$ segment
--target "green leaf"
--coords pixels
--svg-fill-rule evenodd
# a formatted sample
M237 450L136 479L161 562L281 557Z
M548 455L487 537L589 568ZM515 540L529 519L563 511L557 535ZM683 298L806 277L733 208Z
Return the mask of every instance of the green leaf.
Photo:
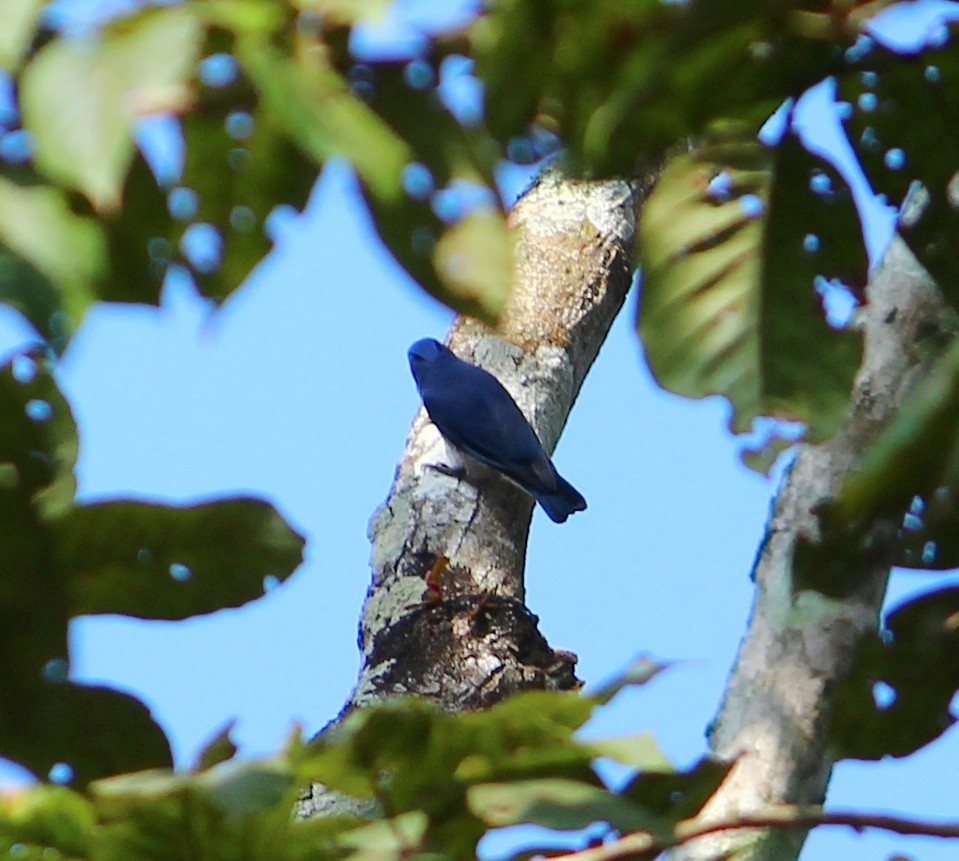
M2 491L10 495L6 497L21 517L30 505L36 505L36 517L49 518L72 505L76 487L74 471L79 446L75 421L70 406L57 387L49 365L42 352L34 351L11 356L0 368L0 459L3 466Z
M310 843L302 839L292 840L290 811L295 790L286 766L278 761L260 760L244 763L228 762L199 775L176 774L163 769L98 781L90 787L98 819L95 857L107 861L128 861L132 859L176 859L192 857L216 860L242 858L252 861L280 861L287 858L318 857L306 854ZM294 844L300 852L291 851Z
M699 134L717 119L740 119L754 132L785 98L796 95L831 72L841 54L834 47L849 40L835 19L822 15L820 28L810 39L783 4L697 0L681 3L663 3L658 0L603 0L588 4L531 3L520 0L505 0L492 5L470 30L479 75L486 88L486 120L494 135L504 143L527 133L532 123L558 135L564 141L572 169L590 176L627 175L659 162L667 151L688 136Z
M885 194L892 205L901 205L915 182L922 183L924 205L910 207L910 212L901 216L897 231L923 266L928 270L953 306L959 309L959 247L954 239L959 231L959 215L954 204L955 159L951 154L959 128L950 107L959 99L959 56L953 44L905 56L877 45L854 64L854 68L838 78L838 96L850 106L847 128L848 138L875 192Z
M625 670L601 686L597 691L590 694L590 698L604 705L626 687L643 686L651 681L662 672L673 665L669 663L657 662L646 656L641 656L633 661Z
M169 749L161 731L154 725L145 707L131 697L111 691L68 684L67 625L70 613L62 573L57 564L50 521L71 504L75 488L73 470L77 448L76 428L69 409L39 354L16 356L0 369L0 521L0 569L5 573L0 583L0 666L0 754L44 777L57 762L70 766L75 780L80 783L108 773L170 762Z
M54 766L61 763L69 767L70 782L80 786L105 776L151 768L172 766L172 756L166 736L153 719L147 707L134 697L105 687L80 685L54 679L43 683L30 702L19 702L20 720L16 722L6 721L0 731L0 751L2 755L23 765L44 779Z
M473 211L445 229L437 241L433 258L434 267L445 289L435 295L441 300L487 321L494 321L508 298L513 268L513 242L503 214L499 209L484 208Z
M510 287L512 248L502 211L488 207L480 208L449 226L434 213L428 195L410 195L404 187L404 169L424 158L438 186L451 179L486 180L492 173L493 154L480 155L476 144L434 103L435 95L406 88L400 93L398 69L390 67L379 68L373 86L383 85L385 96L369 106L353 92L347 80L324 59L324 54L313 52L292 60L261 41L249 39L238 42L238 57L263 98L264 109L281 122L298 145L318 162L335 155L350 159L359 177L362 193L374 216L374 227L395 258L422 287L452 308L494 323ZM431 131L442 144L427 143ZM389 122L383 119L373 107L378 104Z
M338 842L354 851L351 857L358 860L367 858L387 861L392 858L401 859L407 857L411 849L420 845L424 839L428 825L428 818L421 811L411 811L389 819L371 822L351 830L340 837Z
M295 788L291 769L277 758L273 760L259 760L251 762L231 761L221 763L197 776L195 782L214 806L230 817L240 817L266 810L279 804Z
M118 20L95 34L58 37L44 46L24 68L21 80L21 104L24 126L33 134L36 166L56 180L83 193L100 213L119 209L123 184L134 154L133 124L142 116L182 108L187 96L186 83L194 71L201 33L198 20L190 9L182 7L149 10L133 17Z
M932 493L918 494L914 498L899 539L898 553L895 563L897 567L925 570L942 571L959 568L959 489L954 485L936 488Z
M264 224L276 206L287 205L301 211L316 181L316 168L257 104L254 95L243 81L223 90L203 89L198 108L182 119L186 158L182 176L169 189L162 190L142 157L135 158L125 187L123 209L106 220L110 249L111 279L97 291L100 298L110 301L158 303L162 282L170 266L178 266L190 273L200 293L220 303L237 288L273 247ZM190 258L181 245L185 232L202 224L219 247L211 253Z
M564 779L540 779L497 784L483 784L471 787L467 794L470 810L491 827L502 827L523 824L534 824L558 830L579 830L598 822L607 822L619 831L647 831L655 833L669 833L668 823L633 804L629 799L594 786Z
M32 42L39 24L41 12L45 4L45 0L5 0L0 6L0 68L8 72L15 71Z
M88 800L73 790L63 787L40 785L15 793L5 793L0 803L0 851L12 857L22 854L10 849L15 845L37 849L39 858L43 850L55 849L64 858L85 858L90 856L91 837L95 823L92 806Z
M324 733L297 768L301 779L318 781L354 796L369 797L374 794L394 812L422 807L433 815L452 816L468 784L546 775L600 784L590 765L599 754L590 744L578 741L573 733L588 720L596 702L575 693L532 691L514 696L486 711L455 716L445 714L420 701L399 701L356 712L333 729ZM386 771L392 776L386 785L381 777Z
M794 590L811 589L832 597L848 596L861 582L878 551L882 565L887 553L885 545L873 546L865 534L877 517L900 518L911 508L900 533L896 563L907 567L943 570L959 566L959 497L959 341L954 341L904 400L896 414L864 454L855 470L845 479L835 498L817 506L823 534L817 543L803 537L797 545L794 562ZM935 349L937 345L926 343L923 350Z
M0 169L0 300L18 309L57 351L62 351L95 295L96 282L103 276L106 266L106 245L102 229L94 221L73 214L62 191L46 185L17 181L13 172Z
M621 764L644 770L662 770L670 768L669 762L652 733L643 732L630 735L600 739L585 744L595 756L611 759Z
M290 58L260 38L249 36L237 40L237 56L270 115L281 123L293 140L318 163L336 154L350 159L363 181L380 197L402 196L401 171L412 155L406 144L366 105L352 94L349 84L315 52L301 58Z
M322 17L325 23L329 23L352 26L359 23L374 24L379 24L384 21L391 5L391 0L293 0L294 5L302 9L308 10Z
M204 771L218 764L232 759L236 754L238 749L232 738L232 732L236 725L236 719L230 719L202 749L193 768L194 772Z
M186 147L186 164L179 186L196 193L197 209L194 218L171 224L173 231L166 233L173 249L179 249L180 232L191 223L204 223L213 227L221 242L218 265L206 266L175 252L174 260L190 269L201 293L220 302L236 289L271 249L273 244L265 229L267 218L278 205L292 206L298 212L304 208L317 177L317 169L278 125L278 120L252 101L237 97L231 90L239 89L241 96L245 85L239 84L225 91L205 92L201 108L184 117L182 123Z
M949 587L926 594L902 604L888 615L882 634L865 639L860 647L852 670L835 692L830 741L837 757L876 760L888 755L899 757L907 756L937 738L955 722L949 706L959 686L959 587Z
M705 757L689 769L678 771L670 769L652 769L642 772L632 779L622 791L629 799L657 816L665 817L673 823L695 816L718 789L734 765Z
M819 279L842 279L854 292L865 284L866 264L857 215L846 185L830 167L804 150L793 136L787 136L772 153L732 129L719 140L671 160L646 205L637 240L645 271L638 325L652 371L662 386L691 398L723 393L733 405L732 429L745 433L757 416L768 415L806 423L808 439L818 441L831 436L844 418L852 383L861 358L861 335L835 329L828 324L815 291ZM811 175L823 177L810 187Z
M290 528L273 507L264 501L248 498L234 498L181 507L126 501L97 503L73 508L53 523L58 562L70 582L71 614L119 613L149 619L180 619L248 603L289 577L302 560L303 538Z

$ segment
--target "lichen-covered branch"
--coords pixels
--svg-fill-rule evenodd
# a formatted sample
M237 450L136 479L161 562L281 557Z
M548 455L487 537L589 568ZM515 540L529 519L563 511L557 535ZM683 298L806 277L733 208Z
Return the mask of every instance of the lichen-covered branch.
M702 812L705 821L740 817L776 804L822 804L833 764L827 745L831 686L848 671L855 647L863 636L875 630L892 560L893 539L900 523L890 519L876 521L863 536L854 560L859 587L844 599L831 599L812 591L793 592L795 550L801 538L815 544L822 540L814 508L834 496L864 450L873 442L923 368L922 341L941 327L944 307L930 280L898 238L871 280L861 318L866 340L866 356L856 382L850 413L842 430L826 444L801 447L778 492L753 573L756 589L751 617L718 714L708 736L715 754L736 761L733 772ZM703 861L723 857L736 848L736 858L752 861L787 861L798 856L808 828L777 829L716 834L685 844L672 852L671 861Z

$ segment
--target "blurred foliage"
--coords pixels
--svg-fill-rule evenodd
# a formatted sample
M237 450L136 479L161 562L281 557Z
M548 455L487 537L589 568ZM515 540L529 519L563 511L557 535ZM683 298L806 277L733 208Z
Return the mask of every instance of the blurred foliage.
M413 279L442 302L494 324L508 296L513 250L494 171L505 157L528 164L560 150L566 172L592 178L663 170L638 230L645 281L638 325L650 365L662 385L693 398L719 393L731 401L736 433L766 415L801 422L811 441L829 437L843 417L863 345L849 322L867 277L859 224L846 183L829 164L800 147L792 124L795 99L824 77L834 76L852 146L873 186L896 205L914 195L899 227L913 251L959 307L954 140L959 77L955 48L940 45L907 57L863 41L863 24L889 2L798 0L596 0L495 0L458 31L429 37L415 54L376 60L355 54L352 29L387 14L385 0L199 0L153 5L79 32L55 30L38 0L0 2L0 66L11 75L16 106L0 115L0 299L21 310L54 355L63 351L92 301L156 302L170 266L186 270L205 296L223 301L272 247L270 217L279 205L301 211L327 158L351 162L380 238ZM667 841L678 819L694 816L725 775L708 760L684 772L671 769L648 736L586 743L572 735L619 683L600 695L528 694L480 715L444 716L419 703L396 703L352 715L312 746L295 739L271 760L237 764L227 731L210 744L194 774L172 774L167 741L142 704L119 692L69 683L67 622L78 613L120 612L144 618L178 619L245 603L289 576L299 562L303 541L268 504L243 498L177 508L122 500L79 506L73 501L77 430L42 351L13 357L0 371L0 754L78 789L42 785L0 802L0 850L17 857L123 858L475 857L477 840L490 828L525 822L565 831L604 823L609 835L638 829ZM959 566L957 444L959 353L949 348L822 517L832 542L828 563L800 547L796 586L839 595L855 587L867 522L905 512L901 562L934 570ZM887 638L865 644L832 724L838 756L902 755L936 737L949 722L948 700L958 681L947 667L919 677L914 668L953 661L954 593L941 589L890 614ZM377 802L382 819L289 821L298 788L310 780ZM442 85L453 67L485 92L483 111L465 115L446 99ZM609 789L594 766L604 756L638 771L620 791ZM762 146L756 132L781 105L782 136ZM144 141L166 144L173 156L160 160ZM783 443L774 441L754 459L767 462ZM650 679L659 668L645 666L633 678Z
M861 643L853 671L836 689L830 732L831 745L837 758L881 759L886 756L904 757L940 737L956 721L949 706L959 687L959 587L952 586L933 591L903 603L888 614L881 632Z
M645 276L637 320L651 369L662 386L691 398L723 393L733 404L732 429L737 432L748 432L754 419L765 414L806 423L808 438L817 442L832 435L845 417L852 381L862 359L861 335L838 323L830 327L812 285L836 279L861 295L867 275L867 260L858 231L858 218L848 187L830 165L804 150L795 137L789 134L772 150L758 143L753 132L738 125L715 130L700 147L670 159L644 209L638 241Z
M82 784L106 775L171 764L168 741L143 704L121 692L71 683L67 628L70 618L89 613L121 613L142 618L180 619L246 603L288 578L301 561L303 542L268 503L251 499L233 499L182 507L127 501L75 505L74 467L78 446L76 427L68 404L59 392L43 352L17 354L0 368L0 521L0 667L0 754L43 776Z
M916 192L916 204L906 211L898 222L899 232L917 258L932 275L953 306L959 308L959 246L954 239L959 229L959 190L955 178L957 166L954 143L959 132L959 118L954 110L959 98L959 56L952 45L931 48L906 57L875 45L851 63L851 70L839 78L838 95L848 107L846 123L848 139L873 189L895 206L901 206L911 189Z
M417 857L475 859L479 839L491 828L530 822L559 832L601 827L607 836L644 830L655 840L670 838L677 822L695 815L723 780L730 767L706 760L684 770L673 769L645 736L599 742L577 740L576 733L605 699L563 692L529 692L480 714L443 714L422 701L396 701L354 713L309 745L293 735L282 752L269 758L244 762L228 758L228 734L215 739L197 771L179 774L160 769L95 781L83 792L52 786L37 787L0 799L0 850L14 857L47 858L52 848L66 857L159 861L190 858L217 859L408 859ZM289 812L303 786L313 782L373 801L379 813L370 821L346 815L294 821ZM594 766L598 757L617 760L635 773L619 791L607 787Z

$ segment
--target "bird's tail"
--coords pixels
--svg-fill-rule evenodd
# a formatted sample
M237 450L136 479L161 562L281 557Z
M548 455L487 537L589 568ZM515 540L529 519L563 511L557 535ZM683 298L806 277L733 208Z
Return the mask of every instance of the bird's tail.
M564 523L572 513L585 510L587 506L586 500L575 488L559 475L557 475L558 487L554 493L547 493L539 492L535 494L535 498L553 522Z

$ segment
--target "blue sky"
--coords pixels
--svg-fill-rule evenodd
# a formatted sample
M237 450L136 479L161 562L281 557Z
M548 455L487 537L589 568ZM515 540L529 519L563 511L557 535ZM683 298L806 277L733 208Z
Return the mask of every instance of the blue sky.
M356 624L369 579L366 522L387 494L418 400L404 353L420 336L444 337L452 315L418 289L375 240L346 165L332 162L321 176L304 217L283 224L276 249L216 314L187 284L168 281L161 308L105 306L92 310L62 362L59 378L80 423L81 445L78 473L81 497L88 500L126 496L186 502L242 492L266 496L308 537L305 563L291 581L251 606L181 623L141 622L115 617L81 618L71 626L72 676L79 681L106 682L143 698L172 738L178 762L187 765L203 741L233 716L244 755L274 750L295 720L312 733L340 710L357 673ZM726 432L727 407L717 399L689 403L653 385L632 331L635 294L615 324L579 397L555 455L557 466L588 500L590 509L557 526L536 510L528 553L527 600L552 645L578 653L580 677L595 685L642 652L680 663L644 690L627 692L594 720L589 733L616 734L650 729L678 764L690 763L704 751L703 729L713 717L748 614L752 591L748 576L776 485L739 465L738 445ZM959 757L959 734L954 732L904 762L839 765L830 794L830 806L959 819L959 794L947 764ZM870 861L907 848L925 861L957 857L954 844L821 830L812 837L802 858ZM1 309L0 350L6 352L29 334L11 312ZM931 580L900 573L891 587L895 598L921 591ZM827 109L814 102L807 122L821 135L829 128ZM869 235L875 249L881 245L882 211ZM513 195L525 179L504 174Z

